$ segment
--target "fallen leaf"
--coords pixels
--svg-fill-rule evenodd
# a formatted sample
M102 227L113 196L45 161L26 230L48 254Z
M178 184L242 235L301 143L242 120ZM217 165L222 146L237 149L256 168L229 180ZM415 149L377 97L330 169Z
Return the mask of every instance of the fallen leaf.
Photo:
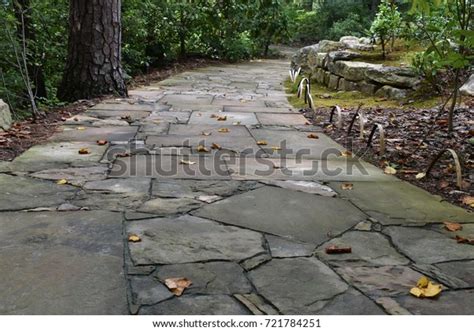
M84 127L77 127L76 131L77 130L86 130L86 128Z
M453 232L455 232L459 231L463 229L463 227L462 225L458 223L454 223L446 221L445 223L444 221L444 226L446 230Z
M217 131L220 133L228 133L231 131L227 128L221 128Z
M89 154L90 154L90 153L89 149L85 148L80 148L82 149L79 149L78 153L82 155Z
M194 165L197 163L192 161L186 160L180 160L180 164L185 165Z
M384 173L387 174L393 175L397 174L397 170L394 168L390 166L388 166L384 169Z
M353 190L354 184L350 183L343 183L341 186L342 189L345 190Z
M470 206L472 208L474 208L474 197L472 196L465 196L462 200L463 204Z
M128 241L131 242L135 243L140 242L141 242L141 238L137 235L133 234L130 234L128 237Z
M130 153L126 152L121 153L115 154L116 159L117 158L121 158L128 157L130 156Z
M264 140L260 140L262 141L257 141L257 145L264 146L268 145L268 142Z
M427 277L423 276L418 281L416 287L415 287L410 290L410 294L418 298L433 298L439 295L442 291L442 286L438 284L433 284Z
M311 133L313 134L309 134L307 137L310 139L319 139L319 136L315 134Z
M189 279L185 278L170 278L165 280L165 284L168 288L174 295L178 297L182 295L186 288L191 287L192 283Z
M347 151L342 151L341 154L342 157L350 157L352 156L352 152L350 151L345 150Z
M241 122L239 121L235 122L232 124L235 126L241 125Z
M98 140L97 143L98 145L102 146L107 144L109 142L106 140Z
M470 238L460 237L462 236L456 236L456 239L459 244L465 244L474 245L474 239Z
M206 136L210 136L213 134L210 132L204 132L204 130L201 134L201 135Z
M200 145L197 147L197 151L200 152L209 152L209 149L202 145Z
M426 177L426 173L419 173L416 175L416 179L420 180Z
M217 150L221 150L222 148L219 144L213 143L212 142L211 148Z
M352 253L352 248L350 247L340 247L335 245L331 245L325 249L326 253L327 254L331 255L342 254L348 254Z
M68 184L68 181L65 179L61 179L57 181L56 184L59 185L64 185Z
M271 147L273 151L279 151L283 148L277 146L273 146Z
M217 121L227 121L227 116L218 116L217 119Z

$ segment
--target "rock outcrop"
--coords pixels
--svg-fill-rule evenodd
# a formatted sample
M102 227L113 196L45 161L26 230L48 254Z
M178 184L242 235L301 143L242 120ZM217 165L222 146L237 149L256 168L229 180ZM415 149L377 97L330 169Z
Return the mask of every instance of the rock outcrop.
M356 91L389 99L405 99L421 85L421 79L411 68L387 66L380 64L375 64L358 61L363 57L361 53L354 50L374 50L369 38L360 38L347 36L341 38L339 42L324 40L317 44L305 47L296 53L292 61L292 68L301 68L303 73L309 75L319 83L331 89L347 91ZM474 83L471 83L471 94L474 87Z
M9 106L4 101L0 99L0 131L8 130L11 126L12 122L12 118Z

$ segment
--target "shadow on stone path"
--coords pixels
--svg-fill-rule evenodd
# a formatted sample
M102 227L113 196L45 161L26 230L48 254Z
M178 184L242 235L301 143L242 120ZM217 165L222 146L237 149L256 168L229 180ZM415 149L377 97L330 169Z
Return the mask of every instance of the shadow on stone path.
M236 65L215 66L181 74L160 83L132 91L128 100L108 100L68 120L48 142L31 148L12 162L0 163L0 294L0 314L403 314L474 314L474 247L458 244L442 226L445 220L464 223L460 235L474 236L473 215L405 182L384 174L377 168L362 161L341 156L343 148L324 135L318 127L307 125L305 118L289 106L282 82L286 79L288 63L281 60L268 60ZM408 292L423 274L444 285L444 293L436 300L423 300L410 297ZM181 298L176 297L163 285L166 278L187 277L194 282ZM325 248L332 244L353 247L353 253L348 255L326 255ZM129 234L139 235L141 242L128 243ZM342 182L354 183L353 191L341 189ZM97 140L108 140L108 145L98 145ZM61 178L69 182L65 185L56 184ZM319 139L308 138L311 132Z

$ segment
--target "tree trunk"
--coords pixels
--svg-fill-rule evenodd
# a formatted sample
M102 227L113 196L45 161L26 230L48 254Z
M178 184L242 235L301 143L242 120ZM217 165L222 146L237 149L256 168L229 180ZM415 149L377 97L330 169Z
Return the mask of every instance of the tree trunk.
M13 2L15 16L18 23L18 37L21 43L25 42L27 49L32 52L32 59L28 55L27 67L28 73L33 83L33 93L35 98L47 98L47 92L43 68L39 63L36 50L30 48L31 43L36 41L36 34L32 23L30 9L30 0L17 0Z
M115 94L121 96L127 96L127 89L123 77L123 73L121 65L121 0L70 0L68 55L62 82L58 92L59 100L74 101L81 99L88 99L107 94Z

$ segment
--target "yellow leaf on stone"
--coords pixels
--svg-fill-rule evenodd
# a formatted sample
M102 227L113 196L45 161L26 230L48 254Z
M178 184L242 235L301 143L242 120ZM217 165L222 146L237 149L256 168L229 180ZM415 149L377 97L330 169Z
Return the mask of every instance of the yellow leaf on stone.
M397 174L397 170L394 168L390 166L388 166L384 169L384 173L387 174L393 175Z
M352 156L352 152L350 151L345 150L347 151L342 151L341 154L342 157L350 157Z
M227 128L221 128L217 131L220 133L228 133L231 131Z
M472 196L465 196L462 200L462 202L466 205L470 206L470 207L474 208L474 197Z
M90 153L89 149L85 148L80 148L82 149L79 149L78 153L82 155L90 154Z
M138 235L132 234L130 236L129 234L128 241L134 243L141 242L141 238Z
M86 128L84 127L77 127L77 130L86 130Z
M281 147L276 146L272 146L274 147L271 147L273 151L280 151L281 149Z
M194 165L197 163L192 161L186 160L180 160L180 164L185 165Z
M222 148L219 144L213 143L211 146L211 148L217 150L221 150Z
M257 141L257 145L259 145L263 146L268 145L267 141L263 140L259 141Z
M68 181L65 179L61 179L57 181L57 184L60 185L64 185L68 184Z
M423 293L422 289L421 289L417 287L410 289L410 294L414 295L415 297L420 298L423 294Z
M442 291L442 286L438 284L434 284L431 282L429 282L429 283L423 294L425 296L423 297L432 298L438 296Z
M420 278L417 283L417 287L420 288L425 288L427 287L429 283L429 279L426 277L424 276Z
M202 145L200 145L197 147L197 151L200 152L209 152L209 149Z

